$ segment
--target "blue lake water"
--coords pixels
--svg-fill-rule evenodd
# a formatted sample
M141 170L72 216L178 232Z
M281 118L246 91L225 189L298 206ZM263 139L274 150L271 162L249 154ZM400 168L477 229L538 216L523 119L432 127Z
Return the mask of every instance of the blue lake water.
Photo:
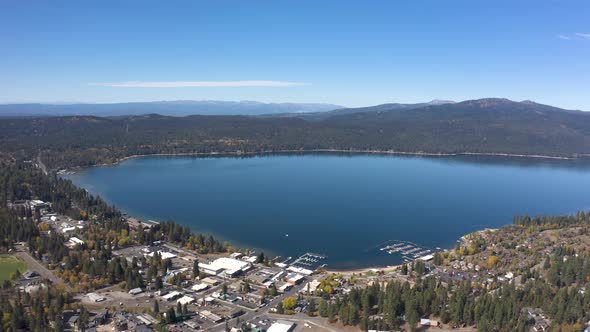
M513 158L454 157L450 158L365 155L308 154L304 155L270 155L250 157L147 157L131 159L117 165L90 168L68 176L75 183L102 197L131 215L146 219L173 220L191 227L196 231L210 233L239 247L262 250L273 255L295 256L310 252L327 255L326 263L332 268L356 268L400 263L400 257L378 250L380 244L389 240L404 240L430 247L452 247L457 239L465 234L479 229L510 224L515 214L566 214L590 208L590 163L584 160L560 161Z

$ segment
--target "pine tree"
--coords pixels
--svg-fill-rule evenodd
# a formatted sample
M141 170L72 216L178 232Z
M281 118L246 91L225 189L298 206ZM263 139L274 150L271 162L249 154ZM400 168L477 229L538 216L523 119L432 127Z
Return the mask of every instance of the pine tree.
M158 300L154 300L153 309L154 313L158 314L159 312L159 304Z

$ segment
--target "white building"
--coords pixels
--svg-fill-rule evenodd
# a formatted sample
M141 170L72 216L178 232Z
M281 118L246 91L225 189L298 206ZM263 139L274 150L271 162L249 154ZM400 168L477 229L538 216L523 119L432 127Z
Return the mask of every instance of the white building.
M76 245L83 245L85 242L82 240L76 237L71 237L69 240L69 246L74 247Z
M311 275L313 272L314 271L307 269L299 267L291 266L286 270L293 272L299 273L305 275Z
M187 296L186 295L177 300L177 303L180 303L182 305L194 303L196 301L193 297Z
M278 321L271 325L267 331L268 332L290 332L294 330L295 325L293 322L281 320L278 320Z
M131 289L128 293L131 295L137 295L143 292L144 291L140 288L133 288L135 289Z
M101 302L106 300L106 298L95 293L89 293L88 296L90 299L91 300L95 302Z
M226 276L233 277L241 273L249 270L251 266L249 263L239 260L231 258L222 257L217 259L209 264L199 264L199 269L203 271L204 273L212 275L220 275L223 271Z
M199 284L193 285L191 289L195 291L195 292L199 292L205 290L209 288L209 285L205 283L201 283Z
M211 264L199 263L199 270L206 274L211 275L219 275L223 270L222 268L215 266Z
M181 297L182 295L181 293L177 291L173 291L161 297L165 300L168 301L172 301Z

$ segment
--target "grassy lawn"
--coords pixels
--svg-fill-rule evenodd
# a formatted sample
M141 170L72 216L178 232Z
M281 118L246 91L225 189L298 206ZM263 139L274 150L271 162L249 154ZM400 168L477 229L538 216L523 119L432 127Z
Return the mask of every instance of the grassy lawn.
M9 279L16 270L18 270L22 273L28 269L28 265L26 263L11 255L0 255L0 282Z

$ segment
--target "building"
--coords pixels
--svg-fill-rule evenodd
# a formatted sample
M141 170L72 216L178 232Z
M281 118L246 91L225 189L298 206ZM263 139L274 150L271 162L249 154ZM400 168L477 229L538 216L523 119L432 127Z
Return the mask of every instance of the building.
M202 278L201 282L205 283L211 286L215 286L221 283L220 282L220 281L216 279L209 277L207 277L203 279Z
M82 240L76 237L71 237L69 240L68 244L65 245L71 248L75 247L77 245L83 245L85 242Z
M131 289L128 293L131 295L137 295L142 293L144 291L140 288L133 288L135 289Z
M439 325L438 321L433 320L424 318L421 318L420 321L420 325L425 326L439 326Z
M319 287L321 283L320 281L316 279L317 280L311 280L313 281L307 283L307 285L303 287L300 291L302 293L304 293L313 294L318 287Z
M295 324L295 323L288 321L282 320L278 320L270 326L267 332L290 332L294 330Z
M307 276L313 274L313 271L308 269L303 268L294 266L290 266L287 270L293 272L305 275Z
M228 277L234 277L250 269L251 265L246 262L231 258L221 257L208 264L202 263L199 264L199 269L205 273L211 275L219 275L223 274Z
M278 288L278 291L281 293L283 293L289 290L294 286L288 283L286 283L284 284Z
M302 282L304 278L302 275L295 273L289 273L285 278L287 282L288 283L292 285L296 285Z
M168 301L172 301L177 299L181 297L182 295L183 294L177 291L173 291L161 297L165 300Z
M88 296L90 299L91 300L95 302L101 302L106 300L106 298L96 293L89 293Z
M187 326L189 328L193 330L197 330L201 329L201 327L198 323L197 321L189 320L188 321L184 321L183 324Z
M209 285L205 283L201 283L199 284L193 285L191 289L195 291L195 292L199 292L205 290L209 288Z
M219 316L210 312L211 311L206 310L199 312L199 314L203 319L206 319L215 323L218 323L224 320Z
M66 227L62 229L62 232L65 234L70 234L74 232L77 228L77 227L72 226L70 227Z
M236 310L232 310L228 315L229 318L235 318L244 314L244 311L241 309L234 309Z
M128 225L131 230L137 230L140 226L141 225L140 221L134 218L128 218L127 221Z
M434 255L432 254L428 254L430 255L426 255L419 258L417 259L424 261L429 261L433 259L434 257Z
M218 275L222 273L223 272L223 268L218 267L211 264L199 263L199 270L206 274L211 275Z
M244 256L246 257L242 257L242 259L249 263L254 264L258 261L258 257L254 256Z
M41 200L31 200L29 203L32 210L45 208L50 206L50 204L45 202Z
M37 272L30 270L26 270L22 275L23 278L28 279L32 279L36 278L40 276Z
M248 294L244 294L244 299L245 301L259 305L263 304L264 302L264 298L262 295L254 293L246 293Z
M180 303L182 305L187 305L195 302L196 301L193 297L187 296L186 295L177 300L177 303Z

